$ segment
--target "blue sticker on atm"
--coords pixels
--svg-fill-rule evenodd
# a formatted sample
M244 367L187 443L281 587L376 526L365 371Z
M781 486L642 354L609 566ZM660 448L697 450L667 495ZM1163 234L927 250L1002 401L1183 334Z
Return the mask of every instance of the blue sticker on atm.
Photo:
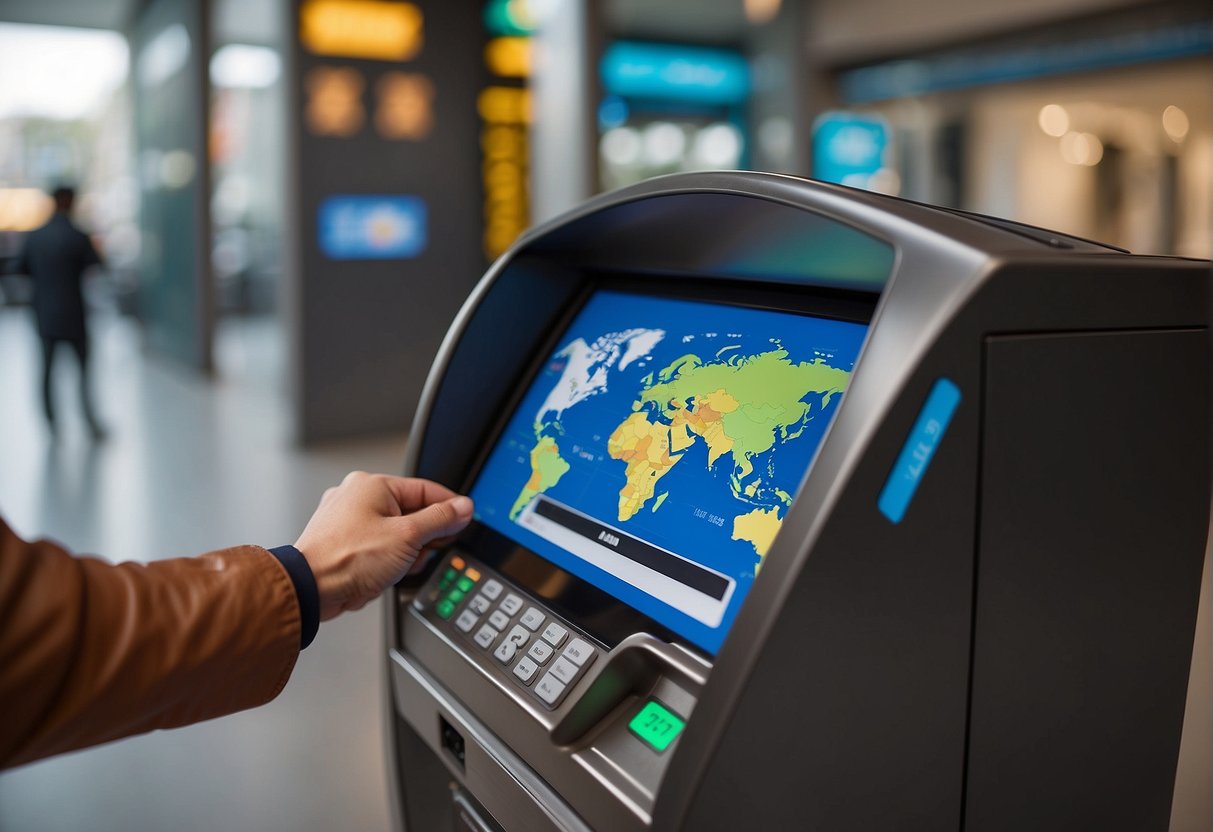
M878 501L879 510L893 523L900 523L943 437L961 398L960 390L954 382L941 377L934 385L885 484Z
M318 208L318 241L323 254L334 260L406 259L418 256L426 249L428 234L427 204L419 197L399 195L339 195L326 198Z

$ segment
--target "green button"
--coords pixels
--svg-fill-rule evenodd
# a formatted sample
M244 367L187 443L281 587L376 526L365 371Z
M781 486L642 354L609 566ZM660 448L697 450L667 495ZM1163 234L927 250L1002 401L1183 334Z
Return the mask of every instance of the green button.
M445 620L450 618L456 607L456 603L451 601L449 599L439 602L436 609L439 617Z
M628 727L637 737L658 752L664 752L685 727L685 721L654 700L649 700L630 722Z
M459 572L453 568L448 568L444 574L441 582L448 584L453 581L459 576Z
M465 596L465 592L458 589L453 589L447 594L446 599L453 604L458 604Z
M464 576L459 579L456 584L459 590L465 593L470 591L474 586L474 582L468 577Z

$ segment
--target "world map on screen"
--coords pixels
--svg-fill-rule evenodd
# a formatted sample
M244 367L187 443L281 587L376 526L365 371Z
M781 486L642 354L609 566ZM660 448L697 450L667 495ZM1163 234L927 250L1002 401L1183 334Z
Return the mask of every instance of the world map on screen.
M866 329L864 325L766 310L607 292L596 293L572 322L518 406L471 492L482 520L568 568L566 552L552 552L518 523L521 514L541 495L738 581L738 603L760 568L846 387Z

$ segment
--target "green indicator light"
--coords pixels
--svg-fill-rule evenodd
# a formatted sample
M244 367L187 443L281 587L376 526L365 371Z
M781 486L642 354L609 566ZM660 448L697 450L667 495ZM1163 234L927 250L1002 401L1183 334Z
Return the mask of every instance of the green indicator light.
M465 577L461 577L456 584L459 590L465 593L471 590L475 583L469 578Z
M685 727L685 721L654 700L649 700L630 722L628 727L637 737L658 752L664 752Z
M447 600L453 604L457 604L465 597L465 593L458 589L453 589L446 596Z
M459 573L458 571L452 568L448 568L445 573L442 579L443 583L448 583L454 581L458 577Z
M457 604L449 600L445 600L440 602L439 602L436 608L439 617L445 620L450 618L454 611Z

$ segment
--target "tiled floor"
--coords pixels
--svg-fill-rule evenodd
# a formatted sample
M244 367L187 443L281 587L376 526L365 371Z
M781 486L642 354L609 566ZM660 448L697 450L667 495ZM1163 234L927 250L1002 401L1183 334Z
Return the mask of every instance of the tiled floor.
M272 545L294 541L322 492L351 469L398 471L403 457L404 436L301 451L289 443L285 398L277 380L280 355L273 327L238 325L222 332L219 353L222 380L211 383L141 351L136 330L126 321L112 317L96 320L93 343L98 406L112 435L100 445L88 441L75 399L75 362L60 350L60 436L50 440L37 405L37 346L25 311L0 309L0 512L24 536L53 536L78 552L95 552L111 559L151 560L244 542ZM388 821L381 724L380 617L376 605L323 626L315 643L302 655L285 693L266 707L178 731L158 733L46 761L0 775L0 831L51 832L58 830L384 830Z

